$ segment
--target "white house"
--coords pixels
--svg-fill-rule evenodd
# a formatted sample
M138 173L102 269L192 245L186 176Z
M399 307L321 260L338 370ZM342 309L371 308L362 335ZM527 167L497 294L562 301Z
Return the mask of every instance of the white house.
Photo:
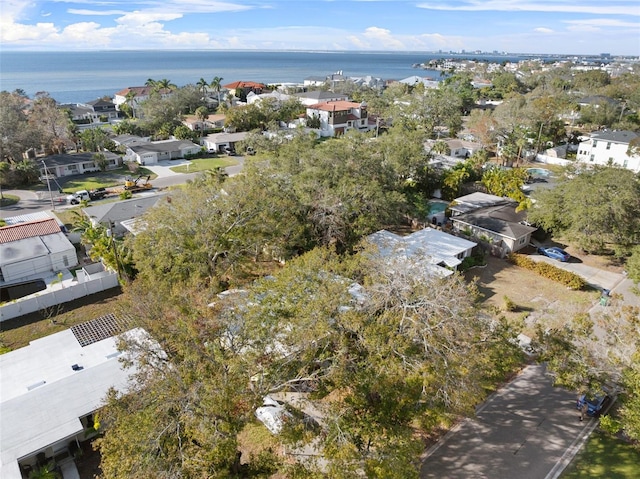
M317 117L320 121L320 134L324 137L329 137L341 135L347 131L353 129L360 131L369 131L375 129L376 125L375 121L369 122L366 102L361 103L351 102L342 100L340 101L330 101L313 105L307 107L306 113L309 118Z
M249 134L249 132L239 132L235 133L217 133L208 135L200 140L203 147L205 148L210 152L222 152L226 148L234 149L236 143L245 140Z
M162 98L166 98L172 95L173 91L170 89L163 89L155 90L154 87L144 86L139 86L135 87L128 87L114 94L113 102L117 110L120 111L120 106L123 104L128 103L133 110L135 116L141 117L140 104L149 98L152 93L157 92Z
M182 158L188 155L193 155L200 152L201 147L191 141L185 140L166 140L162 141L137 143L128 145L124 159L129 162L136 162L142 165L147 165L156 164L161 161Z
M0 388L2 392L0 402L0 416L2 420L0 431L0 476L4 479L21 479L41 465L53 463L62 469L63 477L78 477L72 453L79 443L94 435L94 413L102 406L108 390L112 387L124 392L129 384L129 376L135 370L125 370L117 358L127 354L119 351L117 334L126 334L142 340L149 339L144 330L138 328L123 333L127 325L111 314L31 342L28 346L0 355Z
M633 155L628 154L630 142L635 141L636 145L640 144L639 135L631 131L619 130L603 130L590 133L589 138L579 144L576 160L589 165L613 165L629 169L635 172L640 172L640 152Z
M53 218L49 218L8 225L0 228L0 280L6 283L29 280L47 276L51 273L71 268L79 264L75 248L63 232L57 220Z
M407 268L414 270L417 275L445 277L451 275L464 258L470 256L476 243L449 234L433 228L428 227L406 236L401 236L386 230L381 230L368 236L368 241L375 245L382 257L387 259L390 267Z
M330 91L316 90L293 94L293 96L298 98L303 105L308 106L315 105L321 103L333 101L333 102L340 101L348 101L348 96L345 94L338 93Z

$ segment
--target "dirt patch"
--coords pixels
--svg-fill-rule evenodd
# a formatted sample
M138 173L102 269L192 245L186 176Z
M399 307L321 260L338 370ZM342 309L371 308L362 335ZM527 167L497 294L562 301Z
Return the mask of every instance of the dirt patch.
M536 324L543 324L547 327L553 327L563 324L580 313L585 313L598 299L598 293L591 291L573 291L555 282L538 275L531 271L516 266L505 260L489 256L486 266L472 269L466 272L467 281L476 278L479 290L483 297L483 309L493 315L502 315L512 321L522 323L522 333L532 336ZM513 310L507 311L507 297Z

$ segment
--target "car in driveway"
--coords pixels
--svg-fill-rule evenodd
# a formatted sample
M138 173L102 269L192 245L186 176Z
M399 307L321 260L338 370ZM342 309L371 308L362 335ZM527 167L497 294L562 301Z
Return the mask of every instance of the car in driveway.
M570 259L570 255L565 251L558 247L547 247L549 248L541 247L537 248L538 253L561 262L566 262Z

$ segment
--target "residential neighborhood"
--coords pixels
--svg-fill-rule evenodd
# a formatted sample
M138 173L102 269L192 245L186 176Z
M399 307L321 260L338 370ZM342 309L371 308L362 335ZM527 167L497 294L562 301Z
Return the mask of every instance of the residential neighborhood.
M439 80L418 75L392 80L336 73L306 77L298 84L272 85L255 78L204 80L179 87L166 78L128 87L86 104L59 104L45 93L34 98L3 91L0 250L1 478L56 477L66 479L181 476L186 477L491 477L566 477L584 465L589 440L604 440L638 458L640 400L637 319L640 314L640 119L634 89L640 86L640 70L611 65L586 69L580 64L526 62L502 65L447 61L413 65L446 73ZM580 396L607 406L585 412L574 400Z

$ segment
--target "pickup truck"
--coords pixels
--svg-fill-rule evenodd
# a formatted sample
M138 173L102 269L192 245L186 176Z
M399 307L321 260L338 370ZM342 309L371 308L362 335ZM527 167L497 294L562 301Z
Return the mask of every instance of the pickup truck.
M97 200L101 199L108 195L108 191L104 188L99 188L94 190L81 190L67 196L67 202L73 205L78 204L82 201L86 201Z

